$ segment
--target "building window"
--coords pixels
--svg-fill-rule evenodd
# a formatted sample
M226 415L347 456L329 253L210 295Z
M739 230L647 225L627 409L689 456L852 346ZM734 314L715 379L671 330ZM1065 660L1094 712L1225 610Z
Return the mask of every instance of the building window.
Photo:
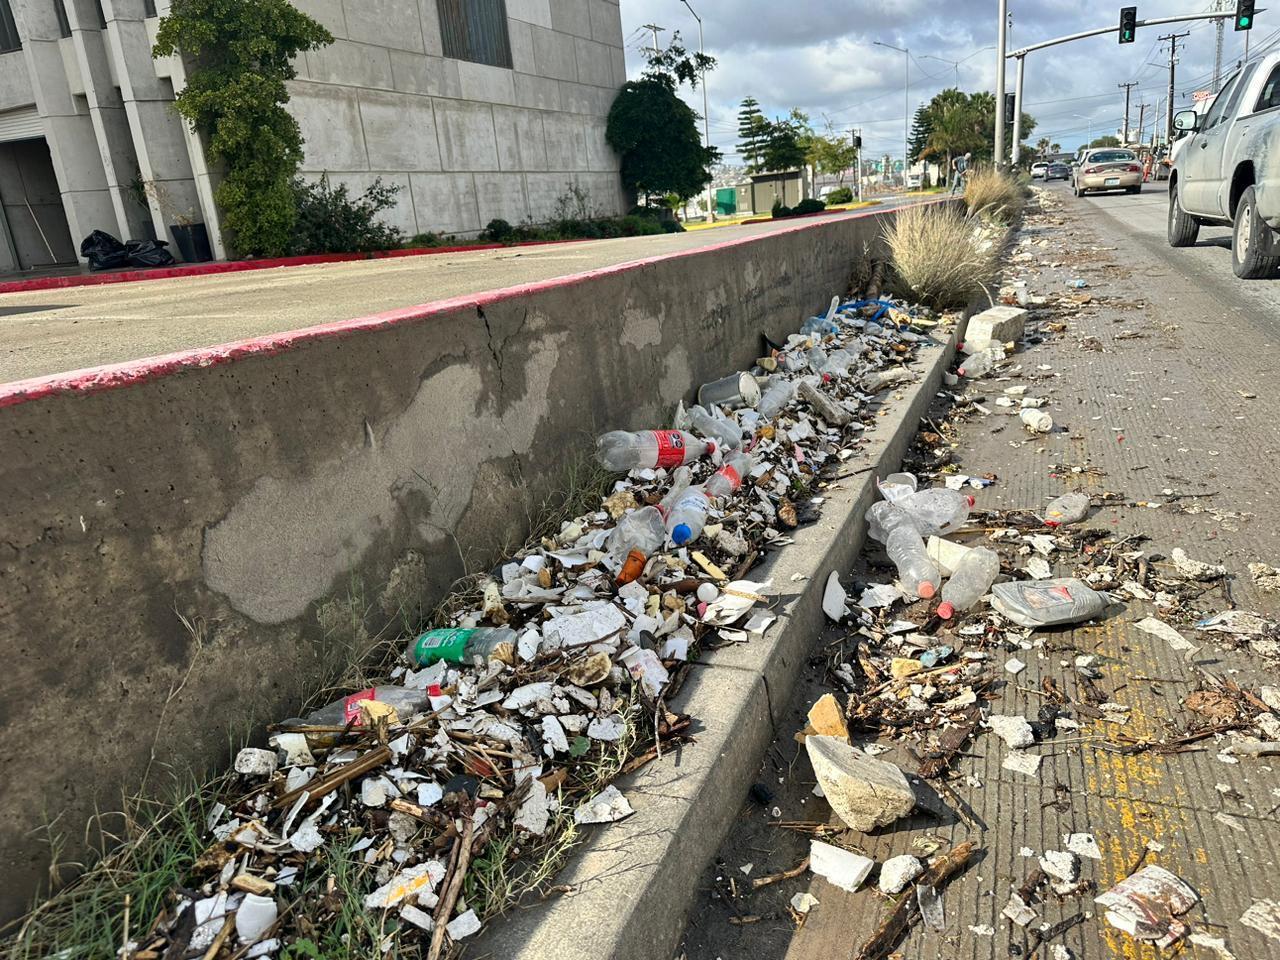
M444 56L508 69L512 68L512 60L506 13L504 0L439 0L438 6Z
M16 27L9 0L0 0L0 53L19 50L22 46L21 40Z
M144 15L149 18L158 16L156 7L155 0L144 0Z
M68 38L71 36L71 30L65 7L64 0L53 0L54 11L57 20L60 38Z

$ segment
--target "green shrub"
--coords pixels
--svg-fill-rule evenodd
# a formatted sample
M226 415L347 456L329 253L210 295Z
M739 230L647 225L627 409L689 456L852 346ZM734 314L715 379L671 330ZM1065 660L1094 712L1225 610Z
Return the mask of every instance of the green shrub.
M400 185L384 183L379 176L359 197L351 197L346 184L332 185L326 175L311 183L296 178L292 185L292 202L296 209L293 249L298 254L368 252L401 246L404 238L400 230L383 222L379 217L382 212L394 206Z
M498 218L490 221L480 235L481 240L501 243L510 241L514 233L514 229L508 221Z
M846 186L842 186L836 188L829 192L825 201L829 205L849 203L853 202L854 196L852 189Z
M792 215L801 215L815 213L825 210L826 206L825 202L819 199L813 198L807 198L799 202L791 211Z
M776 198L771 209L771 217L778 218L786 216L790 214L790 208L785 206L781 198Z

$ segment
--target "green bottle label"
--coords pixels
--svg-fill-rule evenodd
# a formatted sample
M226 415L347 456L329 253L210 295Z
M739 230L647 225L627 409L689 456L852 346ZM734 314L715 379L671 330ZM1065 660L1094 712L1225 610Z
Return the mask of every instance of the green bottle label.
M419 667L425 667L442 660L450 662L463 662L466 644L476 630L465 628L435 629L420 635L414 643L411 659Z

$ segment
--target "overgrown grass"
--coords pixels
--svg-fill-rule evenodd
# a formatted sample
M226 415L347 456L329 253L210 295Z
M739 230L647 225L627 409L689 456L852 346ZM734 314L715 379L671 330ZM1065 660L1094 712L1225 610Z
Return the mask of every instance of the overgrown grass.
M115 956L127 937L140 940L167 904L171 892L190 881L193 865L212 842L205 825L210 809L231 787L231 775L223 774L198 784L195 776L174 777L170 789L128 799L121 811L98 818L99 828L110 816L121 828L103 837L104 854L91 864L62 864L79 872L79 876L41 901L25 916L0 929L0 937L7 939L5 960L98 960ZM364 910L362 896L373 888L371 869L358 856L338 847L315 861L320 870L303 872L297 891L305 892L310 884L335 882L323 916L301 917L291 924L305 936L285 953L283 960L307 957L379 956L380 918ZM468 900L482 917L501 913L527 891L541 887L561 867L577 837L570 801L552 820L545 839L516 838L514 833L493 841L476 862L466 888ZM350 658L306 699L314 707L347 692L383 682L409 637L426 625L445 625L453 612L478 606L482 573L472 573L455 582L447 596L426 616L396 616L381 634L351 639L327 629L323 647L337 659ZM527 507L530 545L559 531L563 522L596 508L615 480L585 450L567 461L555 494ZM591 794L612 780L628 759L640 734L630 720L626 735L581 770L574 795ZM348 621L347 629L356 633L370 605L361 582L353 578L345 598L334 599L333 622ZM203 622L183 621L197 640L204 638ZM57 854L61 837L49 828L50 849ZM243 744L231 743L230 756ZM50 874L62 872L56 862ZM363 955L355 945L370 948Z
M1012 223L1021 212L1026 198L1026 189L1014 176L992 167L982 167L971 172L967 178L964 199L970 214L991 218L1006 224Z
M897 277L911 297L937 309L965 306L975 294L986 290L996 280L999 270L999 238L975 216L966 216L952 205L919 205L901 209L885 232Z

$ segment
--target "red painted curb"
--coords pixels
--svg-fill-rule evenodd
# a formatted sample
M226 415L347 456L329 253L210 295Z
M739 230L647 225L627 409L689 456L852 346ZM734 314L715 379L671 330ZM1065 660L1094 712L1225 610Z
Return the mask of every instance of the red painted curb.
M83 275L73 275L0 282L0 294L198 276L306 265L433 255L579 242L581 240L549 240L545 241L525 241L507 244L495 243L387 250L359 253L322 254L178 265L169 267Z
M316 340L344 337L410 322L421 322L460 308L477 308L526 295L578 285L592 279L641 268L660 262L708 253L755 242L781 233L798 232L824 226L828 220L786 226L772 233L757 236L739 237L687 250L683 250L492 291L463 295L430 303L409 306L349 320L334 321L310 327L157 356L0 384L0 408L64 394L84 395L148 382L194 367L209 367L257 356L271 356ZM902 206L842 212L851 219L896 212Z

